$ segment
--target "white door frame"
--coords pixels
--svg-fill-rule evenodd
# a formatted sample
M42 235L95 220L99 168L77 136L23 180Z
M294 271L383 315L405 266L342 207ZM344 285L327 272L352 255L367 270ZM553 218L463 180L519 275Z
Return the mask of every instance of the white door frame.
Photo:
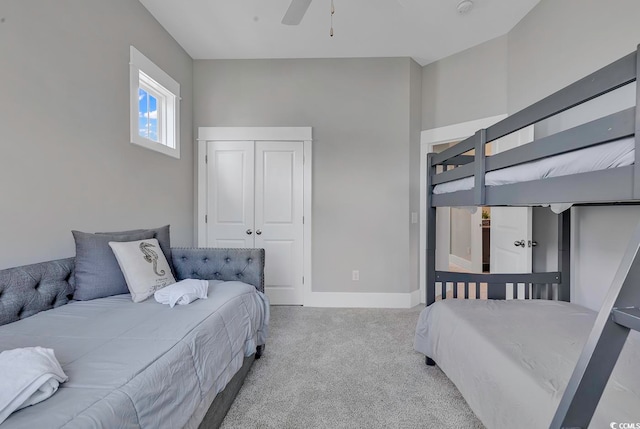
M447 143L464 139L472 135L479 129L486 128L507 117L507 113L499 115L433 129L422 131L421 136L420 161L420 224L419 241L420 245L419 264L420 291L421 303L426 303L426 208L427 154L433 151L433 147L439 144ZM437 234L436 257L436 266L440 266L445 261L448 265L449 246L450 238L448 234ZM449 208L444 209L446 220L440 224L445 225L449 222ZM447 249L445 254L442 250ZM437 252L439 246L441 251Z
M214 141L302 141L304 146L303 173L304 188L303 215L303 306L310 300L312 288L312 260L311 256L312 242L312 142L312 127L198 127L197 149L197 162L195 200L197 217L196 230L197 246L200 247L206 243L206 226L205 222L206 210L206 205L198 203L207 199L206 187L202 185L207 183L206 152L206 142Z

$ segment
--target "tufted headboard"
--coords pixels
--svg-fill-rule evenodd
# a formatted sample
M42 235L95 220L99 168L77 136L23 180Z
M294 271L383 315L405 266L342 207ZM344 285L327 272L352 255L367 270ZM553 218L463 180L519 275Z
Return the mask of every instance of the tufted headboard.
M0 326L9 323L34 315L39 312L63 305L69 302L74 291L74 258L69 258L2 270L0 270Z
M0 325L4 325L65 304L72 298L74 290L74 257L19 267L0 270ZM260 291L264 293L264 277L265 255L264 249L186 248L172 248L172 254L177 280L189 278L230 281L237 280L253 285Z
M265 249L203 248L172 248L172 254L174 266L178 280L189 278L212 280L234 281L235 280L250 284L256 287L259 291L264 292L264 281Z

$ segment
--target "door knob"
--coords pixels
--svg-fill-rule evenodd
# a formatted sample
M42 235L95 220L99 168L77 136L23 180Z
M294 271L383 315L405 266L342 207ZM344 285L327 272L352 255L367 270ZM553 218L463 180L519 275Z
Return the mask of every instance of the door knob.
M254 232L250 229L247 229L246 232L247 235L250 235Z
M514 242L514 246L519 247L523 247L524 249L525 245L525 240L519 240L521 241L516 241Z
M528 246L531 247L535 247L539 244L535 241L533 241L529 240L528 242Z
M257 235L261 235L262 233L263 232L259 229L257 229L256 232Z

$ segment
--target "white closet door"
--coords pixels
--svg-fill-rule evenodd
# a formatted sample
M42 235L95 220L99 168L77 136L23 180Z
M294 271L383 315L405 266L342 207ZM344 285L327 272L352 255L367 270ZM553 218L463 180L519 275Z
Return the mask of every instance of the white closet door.
M303 157L303 142L260 142L255 143L255 159L256 163L255 174L255 247L264 248L266 253L265 282L265 290L272 304L289 305L303 305Z
M207 247L248 248L254 248L254 141L241 142L235 141L230 142L216 141L208 143L207 182L209 188L207 194L207 243Z
M530 273L532 269L532 209L528 207L493 207L491 211L490 250L490 272L495 273ZM531 126L492 142L494 154L502 152L528 143L533 140L533 126Z
M490 248L490 273L532 273L532 207L491 207ZM533 125L493 142L493 154L498 153L533 141ZM514 297L512 287L506 287L506 299L524 297L524 285L519 285L518 290L518 296Z

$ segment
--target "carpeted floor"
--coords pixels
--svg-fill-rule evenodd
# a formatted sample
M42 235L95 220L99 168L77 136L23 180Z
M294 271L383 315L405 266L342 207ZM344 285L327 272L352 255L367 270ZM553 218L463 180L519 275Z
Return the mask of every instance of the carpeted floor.
M406 310L354 309L326 309L295 307L272 307L269 339L263 357L255 363L222 426L223 429L240 428L434 428L442 429L483 428L482 424L476 418L456 388L437 367L426 367L424 357L413 350L413 335L420 307Z

